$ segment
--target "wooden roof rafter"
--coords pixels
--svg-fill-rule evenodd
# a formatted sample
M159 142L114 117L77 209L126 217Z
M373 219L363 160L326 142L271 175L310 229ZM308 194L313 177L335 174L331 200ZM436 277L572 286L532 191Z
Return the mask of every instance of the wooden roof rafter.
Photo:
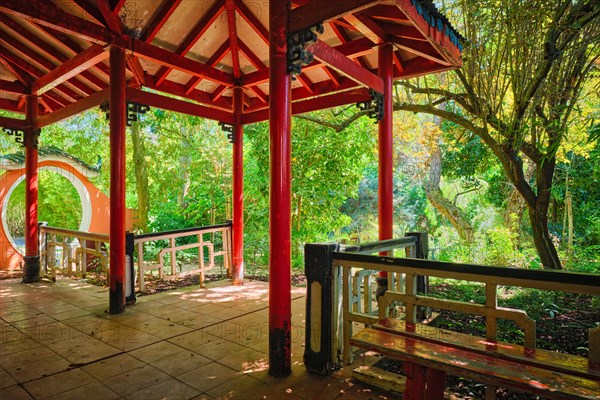
M238 42L238 37L236 25L236 14L234 2L233 0L225 0L225 5L228 29L229 31L230 48L233 66L233 73L234 79L238 80L241 74L240 63L240 58Z
M178 47L175 52L179 56L185 56L209 28L225 9L225 0L216 0L212 7L207 12L203 17L195 26ZM155 82L159 85L165 80L167 76L173 69L172 67L167 67L163 66L157 73L155 76Z
M0 29L24 44L19 47L7 40L0 42L0 60L4 73L16 81L0 84L19 109L19 91L28 91L32 84L35 93L41 93L41 113L54 113L61 108L79 109L68 106L107 88L110 69L105 58L97 62L84 59L88 48L117 46L126 50L128 86L138 88L144 87L179 97L181 102L195 102L227 112L232 110L232 86L243 86L245 112L253 112L267 107L269 96L269 68L267 59L269 34L260 12L265 10L246 0L204 0L202 8L179 0L156 0L146 3L142 0L28 0L3 0L0 4ZM393 56L395 79L455 68L460 65L460 51L456 38L458 34L427 0L350 0L326 2L314 0L293 0L289 26L291 31L309 27L318 22L324 22L325 32L321 39L328 44L317 50L316 60L303 68L292 91L293 103L365 87L378 86L376 48L378 44L391 42L396 47ZM140 13L139 18L132 19L132 9ZM67 61L75 57L71 72ZM220 46L211 36L213 32L217 35Z
M36 51L42 54L58 65L67 62L70 57L62 53L54 47L50 46L40 38L12 19L0 13L0 25L1 25L9 29L26 41L37 50ZM86 70L80 72L82 77L90 83L94 85L97 90L101 90L108 85L93 74Z
M215 67L227 54L230 50L230 43L227 39L214 53L209 60L207 60L206 64L211 67ZM194 76L185 84L186 88L185 93L188 94L197 87L197 86L203 79L203 77Z
M161 29L180 4L182 0L166 0L163 4L149 24L142 35L142 39L148 43L152 42Z
M14 66L20 69L28 74L28 77L32 78L31 83L45 75L44 72L9 51L3 47L4 40L0 39L0 56ZM61 95L59 96L63 99L61 103L64 104L75 101L81 97L75 92L63 83L52 89Z

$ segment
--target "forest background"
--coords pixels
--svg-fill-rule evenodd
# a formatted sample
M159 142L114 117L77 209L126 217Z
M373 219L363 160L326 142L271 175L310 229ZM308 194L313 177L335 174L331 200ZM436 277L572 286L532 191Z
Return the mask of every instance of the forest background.
M561 268L584 272L600 272L600 0L577 1L445 1L443 10L464 35L463 68L434 76L395 83L394 109L394 237L409 231L429 232L432 259L527 268ZM350 106L294 117L292 136L292 245L293 269L302 270L304 243L327 241L364 242L377 240L377 124ZM137 209L136 232L150 232L221 223L231 217L232 147L216 122L154 109L128 129L127 156L127 207ZM267 122L245 126L244 150L245 234L245 265L251 274L264 272L268 262L269 147ZM107 194L109 190L109 151L108 124L102 111L96 109L42 130L41 146L56 146L92 165L102 161L101 174L92 181ZM40 174L40 219L58 227L78 229L82 209L76 191L64 177L45 171ZM24 184L14 192L9 204L8 221L14 238L24 233ZM0 135L0 155L23 151L6 135Z

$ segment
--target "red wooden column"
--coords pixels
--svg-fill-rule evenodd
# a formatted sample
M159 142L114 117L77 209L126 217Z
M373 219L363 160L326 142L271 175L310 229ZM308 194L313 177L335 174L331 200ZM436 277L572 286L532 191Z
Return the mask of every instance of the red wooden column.
M29 283L40 281L40 264L39 243L38 220L38 149L37 144L40 131L34 127L38 117L38 96L26 96L26 119L27 127L24 133L25 157L25 203L26 210L25 243L25 251L23 277L23 283Z
M109 103L110 125L110 164L111 168L110 177L110 280L109 303L109 314L123 313L125 307L125 179L126 111L126 69L125 51L121 48L114 46L110 49L110 92Z
M291 216L291 80L287 70L287 30L290 7L290 0L271 0L269 4L270 68L269 76L270 82L269 96L270 108L270 229L269 272L269 375L282 377L291 374Z
M243 146L243 127L242 123L243 101L243 88L239 86L235 86L233 90L234 113L233 170L233 217L232 226L233 258L232 279L234 285L243 285L244 267L243 251L244 247L244 221L243 217L244 211L244 198L243 185L244 169Z
M379 240L384 240L393 238L393 131L393 95L392 91L393 69L393 46L387 42L378 49L379 75L382 78L384 87L383 98L384 105L383 109L384 113L383 119L379 121L379 133L378 138L379 160L378 191L378 211L379 233ZM380 272L380 279L378 281L378 286L387 288L387 272Z

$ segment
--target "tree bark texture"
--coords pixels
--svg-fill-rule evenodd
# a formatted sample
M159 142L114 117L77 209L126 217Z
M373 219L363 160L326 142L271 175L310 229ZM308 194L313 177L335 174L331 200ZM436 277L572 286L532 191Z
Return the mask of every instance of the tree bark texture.
M137 217L135 223L135 227L142 232L147 232L148 228L149 198L149 186L147 172L147 164L145 156L146 152L145 147L144 137L138 122L133 122L130 129L132 140L133 150L134 168L136 180L136 185L138 202Z
M467 218L459 207L445 197L440 187L442 156L438 142L431 151L431 158L429 168L429 175L424 186L426 192L426 196L432 206L446 218L457 231L461 240L472 243L474 235L474 230Z

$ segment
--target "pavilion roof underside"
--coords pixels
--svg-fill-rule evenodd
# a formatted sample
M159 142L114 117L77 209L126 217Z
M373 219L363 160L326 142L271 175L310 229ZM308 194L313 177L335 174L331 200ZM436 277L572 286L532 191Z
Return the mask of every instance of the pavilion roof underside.
M127 50L128 100L227 122L232 122L232 87L238 85L243 87L244 123L259 121L268 118L269 90L269 1L235 0L3 0L0 4L0 109L25 113L25 94L40 95L40 126L47 125L107 101L109 81L109 48L118 45ZM294 0L292 4L289 27L290 33L322 22L324 29L316 44L309 47L315 57L292 82L293 113L298 113L366 100L369 96L368 88L379 88L377 48L385 42L394 45L394 78L401 79L457 68L461 65L459 35L428 0L395 0L373 1L362 0L326 1Z

